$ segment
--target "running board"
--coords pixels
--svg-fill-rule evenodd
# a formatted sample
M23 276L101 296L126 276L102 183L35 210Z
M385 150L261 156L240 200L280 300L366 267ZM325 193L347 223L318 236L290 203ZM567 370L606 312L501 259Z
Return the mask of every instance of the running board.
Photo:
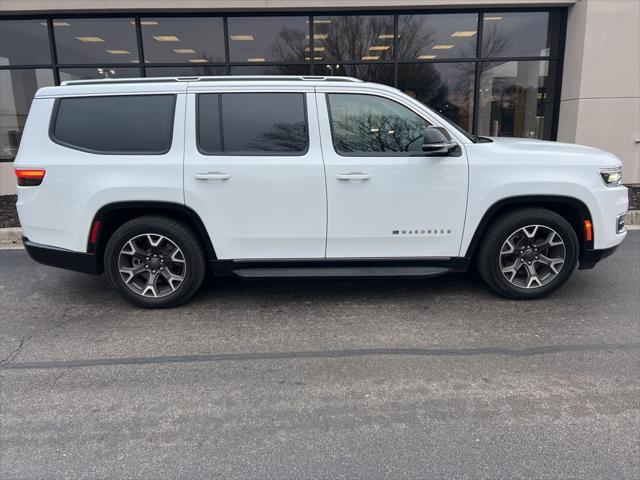
M363 266L353 267L346 267L269 267L257 268L253 267L232 269L230 273L233 275L244 278L266 278L285 277L290 278L313 277L357 277L364 278L387 277L430 277L443 275L451 271L450 268L427 266L375 266L367 267Z

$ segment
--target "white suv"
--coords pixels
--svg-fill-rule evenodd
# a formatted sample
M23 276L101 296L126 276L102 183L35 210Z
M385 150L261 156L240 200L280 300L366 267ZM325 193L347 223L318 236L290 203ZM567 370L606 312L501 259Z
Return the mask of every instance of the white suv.
M28 253L38 262L88 273L106 273L112 285L127 299L145 308L181 305L197 291L209 267L214 275L249 277L353 276L358 277L397 276L424 277L465 270L474 262L487 284L508 298L529 299L542 297L562 285L577 267L591 268L625 239L624 215L628 207L627 189L621 185L621 162L612 154L581 146L526 139L473 137L397 89L345 77L191 77L158 79L79 81L38 90L30 111L15 164L18 181L18 209Z

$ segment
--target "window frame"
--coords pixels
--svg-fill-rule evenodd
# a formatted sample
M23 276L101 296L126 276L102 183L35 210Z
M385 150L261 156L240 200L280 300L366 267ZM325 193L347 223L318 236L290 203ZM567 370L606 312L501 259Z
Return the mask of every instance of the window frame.
M282 156L304 156L309 152L310 146L310 138L307 103L308 99L306 91L254 91L246 92L219 90L221 91L200 92L194 93L195 97L195 124L196 148L201 155L208 156L263 156L267 157ZM224 128L222 114L222 94L250 95L248 94L283 94L302 95L303 102L303 111L305 126L305 132L306 144L304 150L297 152L239 151L229 152L224 150ZM218 152L208 152L201 147L200 128L200 103L199 99L200 95L218 95L219 99L218 104L218 109L219 127L222 151Z
M136 93L130 94L113 94L85 95L61 97L57 97L55 100L49 124L48 135L51 141L61 146L74 150L97 155L108 155L155 156L165 155L170 152L173 146L173 141L176 118L175 111L176 113L177 93ZM60 106L61 101L65 99L88 98L121 97L131 97L133 96L139 97L144 96L169 96L173 97L171 111L170 140L167 147L161 151L128 151L124 150L106 152L82 147L68 143L59 139L55 136L55 128L57 123Z
M333 149L336 155L343 157L423 157L427 155L422 151L416 152L365 152L361 153L353 152L340 152L337 148L335 142L335 135L329 95L356 95L382 98L389 101L394 102L412 112L424 120L427 126L438 126L431 121L427 119L421 114L414 109L407 105L389 97L372 92L372 93L337 91L335 92L324 92L327 111ZM459 143L454 136L450 134L454 142Z

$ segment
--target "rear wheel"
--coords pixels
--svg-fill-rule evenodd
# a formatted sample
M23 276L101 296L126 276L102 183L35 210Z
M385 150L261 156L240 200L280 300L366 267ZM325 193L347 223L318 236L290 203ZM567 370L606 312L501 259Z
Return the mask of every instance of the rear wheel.
M105 251L105 271L110 282L125 299L139 306L147 308L161 308L177 306L187 301L200 287L206 271L206 258L198 238L188 226L167 217L159 216L146 216L136 218L124 224L115 231L108 241Z
M489 228L479 249L477 259L478 270L487 284L503 296L515 299L534 299L543 297L561 286L569 277L575 269L578 260L579 246L576 234L569 222L557 213L545 209L530 208L509 212L495 220Z

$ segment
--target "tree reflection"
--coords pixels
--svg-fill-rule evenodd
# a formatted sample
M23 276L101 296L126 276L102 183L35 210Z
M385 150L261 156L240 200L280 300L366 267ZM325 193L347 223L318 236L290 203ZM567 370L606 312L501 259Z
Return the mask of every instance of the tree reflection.
M261 132L248 142L249 151L293 152L300 152L305 150L307 145L307 139L306 130L304 122L283 122L272 125L268 130Z

